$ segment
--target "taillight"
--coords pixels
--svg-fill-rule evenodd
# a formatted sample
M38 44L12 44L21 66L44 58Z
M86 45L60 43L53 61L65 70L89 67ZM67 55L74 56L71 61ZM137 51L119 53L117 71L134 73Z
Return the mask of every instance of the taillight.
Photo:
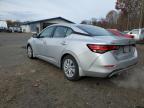
M119 46L113 45L99 45L93 44L89 44L87 45L89 49L93 52L97 53L101 53L101 54L106 52L109 51L114 50L118 50L119 48Z

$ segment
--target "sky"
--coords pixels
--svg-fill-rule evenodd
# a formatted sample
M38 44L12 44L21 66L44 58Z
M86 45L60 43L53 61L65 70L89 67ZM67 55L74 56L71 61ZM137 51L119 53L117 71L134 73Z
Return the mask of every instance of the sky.
M27 21L32 21L50 18L57 17L61 16L69 20L74 22L79 23L83 20L91 19L92 18L101 19L99 18L104 18L109 11L114 9L116 0L0 0L0 20L5 20L10 19L14 20Z

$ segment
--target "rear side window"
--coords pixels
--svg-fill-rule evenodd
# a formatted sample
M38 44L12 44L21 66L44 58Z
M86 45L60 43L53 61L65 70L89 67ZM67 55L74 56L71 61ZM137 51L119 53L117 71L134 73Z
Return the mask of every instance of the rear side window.
M73 30L69 28L68 27L66 34L66 36L68 36L72 34L73 32Z
M56 38L61 38L65 37L67 32L67 28L65 27L57 27L54 33L53 37Z

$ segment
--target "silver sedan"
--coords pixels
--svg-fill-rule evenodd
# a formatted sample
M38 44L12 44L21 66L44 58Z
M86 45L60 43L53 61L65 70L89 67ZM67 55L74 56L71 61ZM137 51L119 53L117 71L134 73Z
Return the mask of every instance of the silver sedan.
M37 58L42 59L51 63L57 66L63 70L65 75L68 80L77 80L81 77L83 76L102 77L109 77L113 76L113 75L121 72L131 66L136 64L138 60L137 50L135 45L135 41L133 39L129 39L127 38L114 36L111 34L106 30L100 27L88 25L66 24L58 24L47 27L41 33L33 35L28 41L27 46L27 53L29 58Z

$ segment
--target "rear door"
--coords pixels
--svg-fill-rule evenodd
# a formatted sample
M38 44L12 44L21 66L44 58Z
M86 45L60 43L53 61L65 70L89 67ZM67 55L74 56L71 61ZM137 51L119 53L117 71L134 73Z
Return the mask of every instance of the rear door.
M50 42L48 38L47 40L47 42L46 49L48 49L44 51L47 51L44 53L48 54L46 56L54 63L58 64L60 57L64 49L67 45L68 43L66 39L67 36L71 34L72 30L70 28L62 26L57 26L54 33L53 32L53 36L50 40Z

